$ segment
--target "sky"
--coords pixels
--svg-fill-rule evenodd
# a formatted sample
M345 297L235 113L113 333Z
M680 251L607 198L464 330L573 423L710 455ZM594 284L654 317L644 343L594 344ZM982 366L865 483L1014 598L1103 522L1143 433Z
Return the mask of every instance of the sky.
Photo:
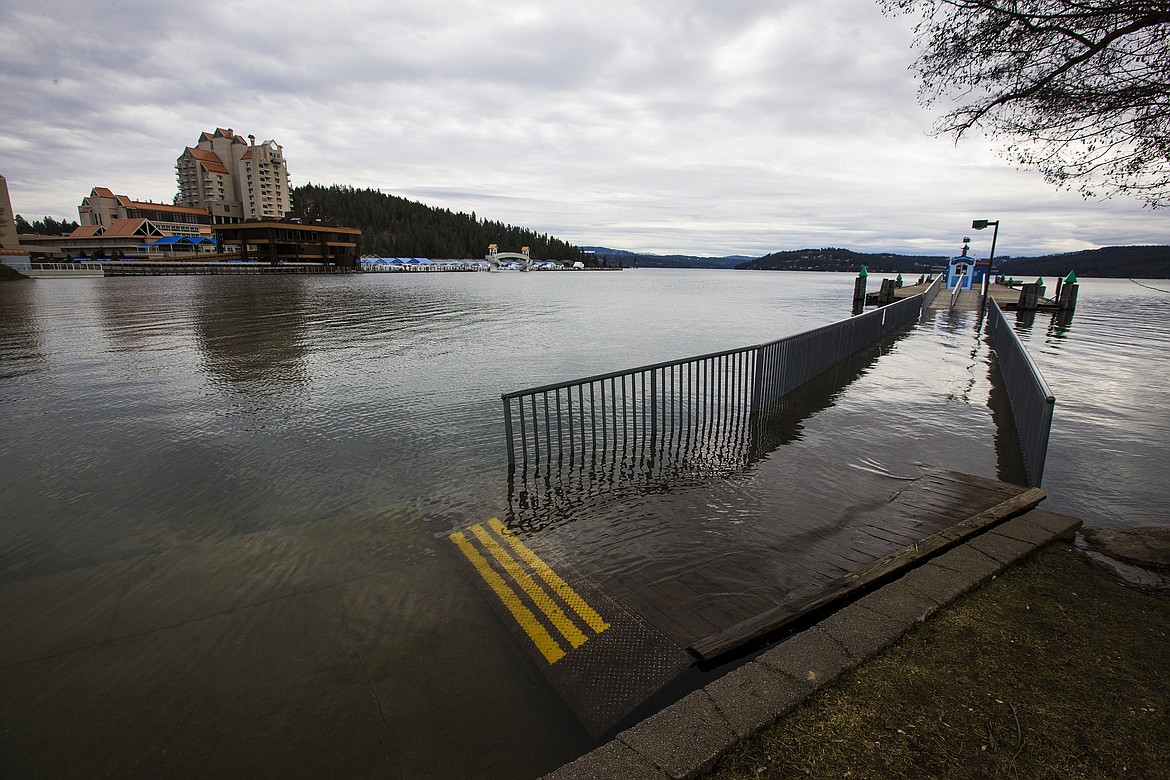
M0 0L0 174L6 177L15 211L30 219L42 216L77 219L77 205L97 185L138 200L171 202L176 192L175 159L204 132L220 127L282 144L293 185L337 183L383 192L532 229L575 243L647 253L752 256L807 247L841 247L867 252L954 254L968 235L976 255L988 253L991 231L972 232L972 219L1000 220L996 255L1024 256L1118 245L1170 243L1166 210L1152 211L1131 199L1085 200L1007 162L988 138L953 139L931 135L935 115L918 105L911 19L883 16L876 0L539 0L331 0L327 2L172 3L155 0Z

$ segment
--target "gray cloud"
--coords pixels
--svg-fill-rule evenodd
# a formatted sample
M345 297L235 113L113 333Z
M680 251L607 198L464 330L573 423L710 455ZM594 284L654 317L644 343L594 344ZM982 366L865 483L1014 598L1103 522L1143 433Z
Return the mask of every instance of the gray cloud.
M753 255L808 246L940 253L952 251L974 217L1001 218L1001 251L1019 255L1113 244L1166 242L1163 217L1128 201L1087 202L1007 165L983 139L960 145L928 136L932 118L916 104L908 20L882 17L874 0L697 2L521 0L505 4L486 0L258 2L246 6L133 2L17 4L0 0L0 164L20 213L74 218L81 198L96 184L143 199L168 200L175 192L173 161L202 131L224 126L283 144L294 182L347 183L527 226L575 241L643 251Z

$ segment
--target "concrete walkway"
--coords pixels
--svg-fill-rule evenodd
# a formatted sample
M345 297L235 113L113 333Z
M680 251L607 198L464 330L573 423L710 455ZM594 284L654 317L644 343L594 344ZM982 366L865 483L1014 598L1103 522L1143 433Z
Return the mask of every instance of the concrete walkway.
M1072 539L1082 522L1076 518L1036 509L992 529L910 571L897 580L848 605L811 628L793 636L744 665L618 735L615 739L548 775L545 780L657 780L693 778L708 770L726 750L797 708L810 695L881 652L914 627L1007 568L1057 539Z

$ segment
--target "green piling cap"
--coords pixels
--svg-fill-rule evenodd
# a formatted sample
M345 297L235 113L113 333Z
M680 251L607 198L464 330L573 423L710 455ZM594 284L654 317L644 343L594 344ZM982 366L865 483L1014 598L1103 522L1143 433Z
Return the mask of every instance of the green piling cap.
M1035 283L1039 286L1044 286L1044 281L1042 277L1038 277Z
M1077 284L1077 278L1074 271L1070 270L1069 274L1065 277L1064 282L1067 284Z
M859 273L859 277L863 278L868 276L868 273L866 268L863 264Z
M896 281L901 282L903 281L902 277L903 276L899 273L896 278Z

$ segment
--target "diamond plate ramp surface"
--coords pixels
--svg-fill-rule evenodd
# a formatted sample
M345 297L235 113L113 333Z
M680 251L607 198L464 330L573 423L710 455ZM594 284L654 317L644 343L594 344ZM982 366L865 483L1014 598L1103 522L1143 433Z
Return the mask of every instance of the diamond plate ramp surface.
M691 665L694 659L686 650L662 634L631 609L551 549L534 549L495 519L449 537L478 576L474 576L486 598L566 704L593 736L602 734Z

